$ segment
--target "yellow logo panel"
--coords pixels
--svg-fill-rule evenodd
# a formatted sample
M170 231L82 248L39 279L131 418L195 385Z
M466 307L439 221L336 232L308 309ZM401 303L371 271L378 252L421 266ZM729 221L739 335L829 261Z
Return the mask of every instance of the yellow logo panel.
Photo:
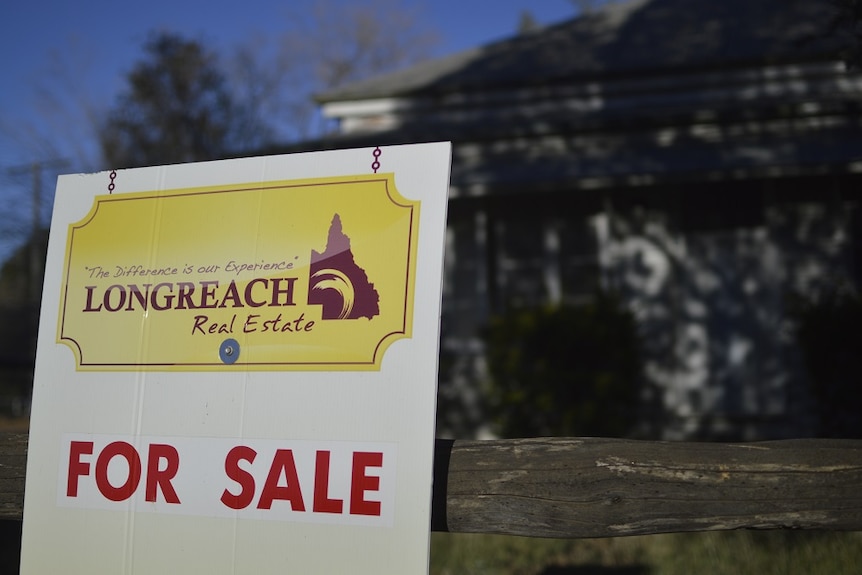
M79 370L377 370L387 347L397 339L411 336L419 202L405 199L396 190L392 173L359 176L97 196L88 216L69 226L57 340L73 349Z

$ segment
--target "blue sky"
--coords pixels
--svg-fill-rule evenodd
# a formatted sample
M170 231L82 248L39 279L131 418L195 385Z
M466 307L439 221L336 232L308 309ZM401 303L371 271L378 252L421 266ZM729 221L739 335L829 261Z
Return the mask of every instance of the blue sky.
M56 156L77 156L70 147L91 145L79 99L100 106L110 105L122 85L123 74L141 57L141 47L150 31L165 29L207 42L216 49L226 51L252 36L275 37L289 11L300 9L314 0L244 0L240 2L214 2L210 0L148 0L143 3L99 0L29 0L25 2L5 2L0 11L0 189L0 262L21 231L9 231L9 221L24 220L29 212L29 175L10 175L9 168ZM416 8L439 37L436 55L448 54L512 35L523 11L528 11L541 24L551 24L574 16L575 10L570 0L405 0L405 4ZM63 101L47 107L39 94L40 84L69 85ZM57 146L32 144L29 136L37 124ZM44 218L47 222L55 180L51 177L44 182ZM64 107L79 111L77 122L56 111ZM82 170L75 159L68 171Z

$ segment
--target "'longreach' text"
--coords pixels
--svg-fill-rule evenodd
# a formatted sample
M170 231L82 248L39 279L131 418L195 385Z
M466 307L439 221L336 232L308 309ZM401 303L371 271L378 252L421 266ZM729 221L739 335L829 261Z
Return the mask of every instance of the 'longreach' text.
M86 294L86 304L82 312L99 312L104 310L109 312L128 311L204 309L258 307L294 306L294 287L297 277L283 278L254 278L242 287L232 279L221 294L219 281L181 282L165 282L154 284L115 284L108 287L99 295L96 286L85 286Z

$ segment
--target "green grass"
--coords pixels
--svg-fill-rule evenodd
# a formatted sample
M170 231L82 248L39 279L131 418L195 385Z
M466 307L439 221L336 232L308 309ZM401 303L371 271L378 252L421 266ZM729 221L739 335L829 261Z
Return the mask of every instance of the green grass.
M483 574L554 575L597 573L639 575L859 575L862 571L862 532L841 533L791 531L732 531L578 540L557 540L485 535L434 533L431 542L431 574L438 575Z

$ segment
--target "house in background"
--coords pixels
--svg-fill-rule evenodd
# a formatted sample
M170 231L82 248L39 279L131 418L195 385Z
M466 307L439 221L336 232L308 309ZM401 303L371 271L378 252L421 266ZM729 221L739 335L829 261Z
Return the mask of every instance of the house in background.
M812 404L787 302L792 293L813 299L832 289L859 288L862 268L859 203L862 187L862 76L841 61L847 38L833 26L834 10L829 0L631 0L552 26L338 89L319 97L323 115L337 123L337 133L302 148L372 147L400 143L452 140L454 146L448 222L442 345L446 368L440 380L440 431L463 437L481 431L482 330L492 315L512 306L586 302L598 286L618 292L637 319L644 353L642 433L669 439L757 439L807 435L813 432Z

